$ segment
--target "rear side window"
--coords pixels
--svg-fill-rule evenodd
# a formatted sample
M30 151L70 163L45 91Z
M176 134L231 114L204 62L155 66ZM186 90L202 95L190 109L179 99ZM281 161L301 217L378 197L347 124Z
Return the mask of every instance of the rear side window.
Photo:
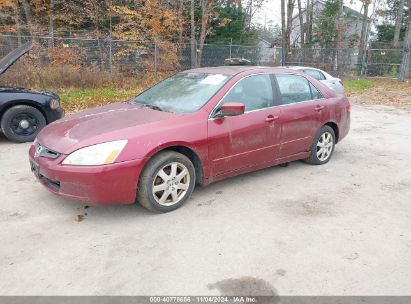
M282 104L290 104L310 100L322 98L321 94L307 79L303 77L298 75L288 74L279 74L275 75L279 88L282 101Z
M323 98L322 94L320 93L316 87L314 87L310 82L310 87L312 95L312 99L319 99Z
M324 75L324 74L319 71L310 69L308 69L304 70L305 73L318 80L324 80L326 79Z

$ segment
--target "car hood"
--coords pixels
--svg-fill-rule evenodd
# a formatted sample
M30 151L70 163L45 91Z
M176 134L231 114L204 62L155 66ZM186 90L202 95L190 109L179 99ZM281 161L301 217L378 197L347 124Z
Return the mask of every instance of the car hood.
M12 51L0 60L0 75L2 74L12 65L22 56L30 50L33 46L31 42L27 42L20 47Z
M5 86L0 86L0 93L22 93L33 94L46 95L54 98L58 98L58 94L57 96L55 93L48 91L38 91L30 89L17 87Z
M38 134L37 139L41 144L59 153L68 154L77 149L87 146L114 140L128 139L129 136L138 135L138 132L143 132L150 124L180 116L180 114L154 110L144 106L127 102L116 103L84 111L67 116L47 126ZM139 128L129 132L124 129Z

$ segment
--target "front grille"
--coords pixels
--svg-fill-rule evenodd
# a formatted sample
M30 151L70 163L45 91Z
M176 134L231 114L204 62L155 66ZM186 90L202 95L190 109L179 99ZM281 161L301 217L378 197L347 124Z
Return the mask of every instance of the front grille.
M52 150L44 146L39 143L36 143L35 146L35 156L38 157L43 157L55 159L61 155L60 153Z

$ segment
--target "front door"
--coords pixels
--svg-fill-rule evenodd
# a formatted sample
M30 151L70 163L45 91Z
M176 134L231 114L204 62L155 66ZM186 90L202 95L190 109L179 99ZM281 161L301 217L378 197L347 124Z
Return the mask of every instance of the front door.
M214 177L230 172L245 169L273 161L277 158L280 144L280 136L281 128L277 125L280 117L280 107L273 107L273 100L272 77L268 74L259 74L246 77L238 82L221 101L220 104L232 102L239 102L245 104L245 113L241 115L221 118L210 118L208 122L209 152L209 157L211 165L212 175Z

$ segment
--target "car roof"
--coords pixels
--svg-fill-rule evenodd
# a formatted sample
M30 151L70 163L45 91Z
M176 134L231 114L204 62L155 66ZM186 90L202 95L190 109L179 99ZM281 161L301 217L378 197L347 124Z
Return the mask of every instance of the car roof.
M308 69L320 71L324 71L322 70L317 68L306 66L286 66L286 68L298 70L304 69Z
M255 66L245 65L241 66L226 66L208 67L196 68L188 70L182 71L184 72L199 73L216 74L235 75L245 72L268 70L269 70L273 72L289 72L289 69L282 67Z

